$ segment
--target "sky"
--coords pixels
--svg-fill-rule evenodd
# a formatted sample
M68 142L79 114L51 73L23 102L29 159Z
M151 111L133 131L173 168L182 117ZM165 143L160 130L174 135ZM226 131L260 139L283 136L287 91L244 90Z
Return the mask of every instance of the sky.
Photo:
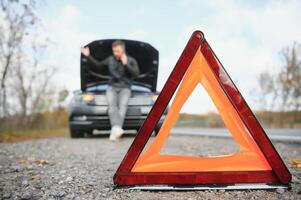
M258 75L265 70L275 71L279 70L282 62L279 52L282 48L297 42L301 42L301 1L295 0L262 0L258 1L250 0L229 0L225 1L219 0L212 1L204 0L181 0L165 1L159 0L145 1L131 0L127 1L77 0L58 0L56 1L46 1L38 7L37 13L44 25L45 36L50 38L51 44L47 51L44 62L57 67L59 71L55 77L55 83L57 87L62 87L72 91L80 89L80 68L79 63L80 55L79 48L93 40L114 38L141 40L149 43L159 50L160 56L159 65L158 90L161 90L193 31L200 30L204 33L207 40L223 64L229 74L250 106L254 110L262 108L260 103L251 91L258 89ZM180 112L201 113L215 111L213 104L202 87L198 86Z

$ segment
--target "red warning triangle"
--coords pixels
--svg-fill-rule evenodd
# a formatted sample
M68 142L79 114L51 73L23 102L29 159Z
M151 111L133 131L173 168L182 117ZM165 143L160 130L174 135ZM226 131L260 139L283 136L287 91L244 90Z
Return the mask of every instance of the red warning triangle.
M159 185L165 184L172 185L197 185L220 184L251 183L275 183L288 184L291 180L291 175L284 163L251 110L205 39L202 32L196 31L192 35L177 63L150 112L143 124L114 176L114 183L117 185ZM161 155L160 151L168 137L169 133L175 122L181 108L198 83L201 83L208 93L218 110L226 126L236 142L240 145L242 152L230 155L217 157L200 157L169 155ZM178 89L172 104L158 134L152 143L146 151L142 152L153 131L177 88Z

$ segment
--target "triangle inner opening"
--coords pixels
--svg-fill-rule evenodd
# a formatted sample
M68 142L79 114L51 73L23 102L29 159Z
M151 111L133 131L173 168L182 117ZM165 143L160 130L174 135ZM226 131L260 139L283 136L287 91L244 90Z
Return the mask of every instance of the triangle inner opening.
M271 170L270 166L254 140L242 121L239 115L224 92L214 75L205 59L201 53L197 51L180 84L175 94L171 105L161 128L158 134L144 152L140 155L131 171L134 172L188 172L211 171L250 171ZM210 97L228 130L231 134L236 143L240 148L239 152L227 155L206 157L204 156L194 156L167 154L162 154L162 150L179 116L180 111L184 104L195 89L200 83ZM223 76L225 72L221 71L219 76ZM226 77L223 81L227 81Z
M228 155L233 153L237 153L241 151L240 146L233 140L231 135L225 127L225 125L209 96L200 83L199 83L190 95L181 109L178 119L176 120L175 127L173 127L168 140L166 142L160 152L160 154L167 154L193 156L199 156L203 157L208 156L217 156Z

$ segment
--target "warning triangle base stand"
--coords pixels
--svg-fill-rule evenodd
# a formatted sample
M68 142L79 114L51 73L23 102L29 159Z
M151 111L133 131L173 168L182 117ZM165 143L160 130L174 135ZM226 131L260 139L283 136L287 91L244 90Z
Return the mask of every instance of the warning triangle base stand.
M114 176L114 184L118 186L138 186L135 188L156 188L160 185L162 189L183 188L187 190L193 188L200 188L214 189L214 187L226 189L237 189L241 188L250 189L272 189L278 187L287 187L291 179L291 175L284 163L251 110L220 62L204 37L203 33L199 31L195 31L192 35L156 101L140 129L127 153ZM244 151L239 154L222 158L181 157L173 155L161 155L159 151L163 143L161 139L165 140L168 136L166 132L171 125L164 121L163 125L153 143L159 142L160 145L152 144L149 150L141 154L144 148L159 120L176 90L178 86L180 86L179 92L184 90L180 84L183 79L186 83L195 79L186 76L195 76L201 72L195 73L191 70L197 69L198 65L202 65L202 75L206 81L204 86L211 97L220 108L224 106L227 112L221 112L224 121L231 134L242 141L240 145L245 145ZM167 117L174 118L175 115L169 110ZM223 162L228 166L223 167L219 162ZM250 162L251 158L255 162ZM242 136L239 134L246 134Z
M214 190L264 190L272 190L281 189L290 190L291 188L290 184L284 184L286 185L280 184L264 184L256 183L258 184L253 184L249 183L251 184L241 184L221 185L190 185L192 186L186 185L181 186L177 185L151 185L131 186L117 186L116 189L122 188L123 189L127 188L125 189L144 191L193 191Z

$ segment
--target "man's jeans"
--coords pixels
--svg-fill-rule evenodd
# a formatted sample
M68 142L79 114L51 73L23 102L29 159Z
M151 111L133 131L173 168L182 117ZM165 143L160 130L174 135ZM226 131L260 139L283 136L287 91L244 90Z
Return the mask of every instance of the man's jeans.
M116 126L118 126L122 128L124 120L128 105L128 102L131 95L131 90L128 88L121 88L110 86L109 85L106 91L106 95L108 104L108 112L110 120L111 126L111 127Z

